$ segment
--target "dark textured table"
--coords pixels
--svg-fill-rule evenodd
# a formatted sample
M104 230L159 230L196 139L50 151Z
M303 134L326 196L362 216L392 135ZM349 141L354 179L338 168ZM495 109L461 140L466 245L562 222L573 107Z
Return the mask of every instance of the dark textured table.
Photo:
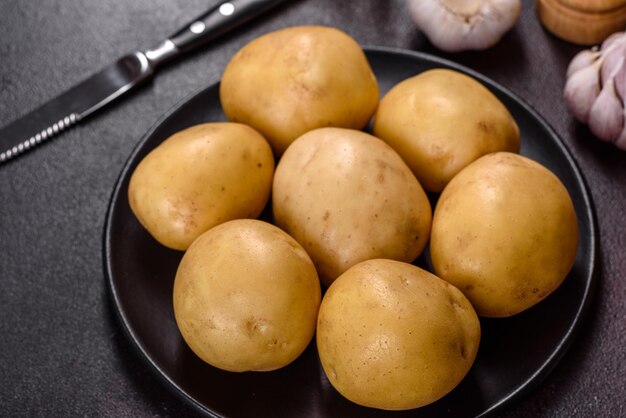
M574 122L564 109L561 97L567 63L580 48L554 38L539 25L531 1L525 1L522 16L516 27L493 50L448 55L434 49L410 23L403 1L371 0L339 2L328 0L295 0L164 69L151 84L70 131L16 161L0 167L0 416L27 416L193 416L196 412L167 389L142 361L122 332L111 305L103 271L102 234L108 201L119 172L134 146L163 113L192 93L218 80L224 67L236 50L258 35L290 25L321 24L342 28L362 44L400 47L444 56L482 73L517 93L548 120L569 147L587 180L596 207L600 239L597 292L591 310L568 353L541 385L502 413L507 417L626 417L626 221L626 153L594 140L585 128ZM76 3L64 0L0 1L0 126L7 123L59 93L121 55L150 46L214 4L214 0L88 0Z

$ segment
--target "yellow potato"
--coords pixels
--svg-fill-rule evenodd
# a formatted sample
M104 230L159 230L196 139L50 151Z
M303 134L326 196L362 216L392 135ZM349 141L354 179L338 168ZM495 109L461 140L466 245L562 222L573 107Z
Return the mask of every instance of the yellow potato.
M254 40L237 52L225 68L220 87L220 96L223 109L229 120L247 124L255 128L267 138L276 154L280 155L294 139L311 129L327 126L361 129L368 123L378 104L379 94L377 81L362 50L355 40L345 33L333 28L318 26L296 26L269 33Z
M396 261L377 259L359 263L344 273L329 287L320 306L316 340L322 366L331 384L346 398L360 405L387 410L404 410L424 406L442 397L459 384L474 363L480 340L480 325L477 315L469 302L458 289L424 270L412 265Z
M233 220L211 229L194 241L181 260L175 279L173 297L175 319L185 341L198 357L212 366L229 371L269 371L285 366L297 358L305 349L314 335L321 294L319 280L312 262L300 245L282 230L268 223L256 220Z
M436 69L427 71L396 84L383 98L374 118L374 134L387 142L403 157L425 189L432 192L441 192L445 186L462 168L483 155L499 151L519 152L520 138L518 126L505 106L490 91L477 81L470 77L455 71L444 69Z
M274 168L274 161L271 149L266 140L252 128L237 123L208 123L191 127L173 135L148 154L137 166L131 177L128 190L130 207L140 222L156 240L167 247L184 251L195 238L213 226L232 219L243 218L255 218L260 214L269 198Z
M578 233L576 213L567 190L556 176L540 164L520 155L509 153L495 153L483 157L468 166L451 181L441 195L435 209L430 247L435 274L459 288L473 304L479 315L489 317L504 317L516 314L536 304L556 289L566 277L573 265L577 253Z
M323 284L328 285L338 276L354 264L372 258L387 258L411 262L420 254L428 241L432 215L430 203L420 184L400 157L384 142L361 131L337 128L321 128L309 132L297 139L287 150L277 165L273 186L272 203L276 223L301 243L314 261Z

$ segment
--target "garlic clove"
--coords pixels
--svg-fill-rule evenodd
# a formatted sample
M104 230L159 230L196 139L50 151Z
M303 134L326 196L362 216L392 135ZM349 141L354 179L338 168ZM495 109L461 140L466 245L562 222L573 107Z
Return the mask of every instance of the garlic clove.
M591 108L600 92L599 61L578 71L568 78L564 90L564 95L565 103L570 112L574 115L576 119L583 123L587 123Z
M614 145L623 150L626 150L626 124L625 124L620 134L614 142ZM622 116L626 121L626 108L622 114Z
M521 10L521 0L407 0L408 9L411 17L417 26L437 48L449 52L457 52L472 49L486 49L498 42L505 33L513 27L519 17Z
M601 50L603 51L607 49L614 43L617 41L622 42L624 41L624 32L617 32L609 36L602 42L601 46Z
M613 79L610 78L589 110L588 125L592 133L598 138L604 141L613 142L620 136L624 126L624 113L622 104L615 90Z
M591 49L587 49L580 52L574 56L567 69L566 78L568 78L576 72L580 70L585 67L587 67L594 63L601 55L599 51Z
M622 100L622 104L626 103L626 58L624 58L624 61L619 69L616 73L614 77L615 89L619 98Z
M611 47L606 49L602 55L601 71L600 75L601 85L605 84L611 76L614 76L618 68L623 61L626 54L626 43L617 41L611 45Z

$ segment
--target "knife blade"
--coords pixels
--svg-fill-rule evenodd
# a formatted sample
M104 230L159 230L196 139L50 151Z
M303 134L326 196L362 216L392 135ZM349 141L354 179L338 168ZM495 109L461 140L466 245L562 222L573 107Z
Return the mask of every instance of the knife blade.
M154 76L158 67L238 26L268 10L284 0L230 0L219 4L209 10L154 47L143 51L136 51L121 58L72 88L34 110L11 123L0 130L0 165L10 161L74 125Z

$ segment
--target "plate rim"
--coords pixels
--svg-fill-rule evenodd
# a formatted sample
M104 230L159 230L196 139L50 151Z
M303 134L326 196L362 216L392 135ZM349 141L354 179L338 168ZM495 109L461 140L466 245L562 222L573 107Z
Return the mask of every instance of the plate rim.
M552 138L572 169L576 182L580 185L585 209L585 217L589 219L590 270L586 279L581 303L572 319L571 324L542 364L527 378L501 399L480 413L476 417L487 417L501 411L506 407L532 391L549 375L572 345L593 302L598 280L597 258L598 254L598 231L595 207L589 187L580 167L564 141L542 115L537 112L528 102L508 88L473 69L437 55L395 47L370 45L366 44L361 46L368 60L370 54L382 54L432 63L450 68L472 76L488 86L501 92L520 105L527 112L540 123ZM121 301L113 280L111 255L112 245L111 241L113 217L116 211L115 205L121 192L122 183L127 176L136 157L143 149L147 141L160 127L167 120L185 104L212 88L219 88L221 78L198 89L173 105L154 122L133 148L115 181L115 185L108 201L103 232L103 259L105 278L112 301L115 315L135 351L148 365L151 371L182 400L199 411L213 418L222 417L195 399L179 386L157 363L149 354L137 335L121 306Z

